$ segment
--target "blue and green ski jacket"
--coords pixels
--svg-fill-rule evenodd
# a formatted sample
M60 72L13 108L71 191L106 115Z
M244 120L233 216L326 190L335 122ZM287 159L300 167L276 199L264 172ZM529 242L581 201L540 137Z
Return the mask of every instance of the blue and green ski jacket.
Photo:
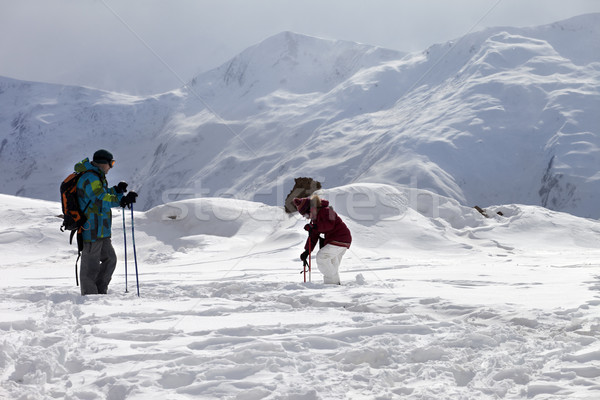
M94 242L99 239L111 237L112 214L111 208L119 206L123 194L117 193L115 187L109 188L104 172L94 165L86 158L75 165L75 172L84 172L80 177L77 184L77 193L80 209L85 210L85 214L88 220L83 227L83 242Z

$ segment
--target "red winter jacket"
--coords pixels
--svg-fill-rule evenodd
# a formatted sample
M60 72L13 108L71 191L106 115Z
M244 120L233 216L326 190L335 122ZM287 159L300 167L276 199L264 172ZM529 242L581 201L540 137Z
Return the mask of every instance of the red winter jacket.
M321 207L318 211L316 218L312 219L310 226L312 226L310 233L305 245L305 250L312 251L318 243L320 234L324 234L324 245L330 244L349 248L352 241L352 237L350 231L346 225L333 209L328 207L329 203L327 200L321 199ZM310 249L309 246L309 240L310 242Z

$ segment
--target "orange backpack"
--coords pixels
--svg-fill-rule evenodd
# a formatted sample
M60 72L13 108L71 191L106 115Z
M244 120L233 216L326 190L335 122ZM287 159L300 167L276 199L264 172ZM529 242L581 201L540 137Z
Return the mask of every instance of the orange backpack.
M60 188L63 217L63 222L61 227L61 231L71 231L70 242L72 245L73 237L77 233L78 253L78 257L75 264L76 280L78 286L77 263L81 255L83 248L82 232L83 227L87 220L85 213L91 201L87 204L83 210L80 209L77 191L77 184L80 177L86 172L92 172L97 173L94 171L87 171L83 172L73 172L62 182Z

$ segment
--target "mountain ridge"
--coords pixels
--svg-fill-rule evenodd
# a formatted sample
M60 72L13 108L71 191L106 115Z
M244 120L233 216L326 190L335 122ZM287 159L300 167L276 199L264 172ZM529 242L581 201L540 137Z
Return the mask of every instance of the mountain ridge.
M410 54L349 42L319 39L285 31L249 48L220 67L197 76L185 87L153 96L140 97L76 87L32 83L0 78L0 166L3 171L2 193L54 200L57 185L77 161L101 147L111 148L118 161L108 180L126 180L139 191L142 209L182 198L212 195L256 200L281 205L296 176L313 176L328 188L361 181L421 187L455 199L464 204L535 204L581 216L598 218L593 199L600 188L595 166L600 160L599 118L594 111L600 108L600 52L592 55L600 14L592 14L533 28L490 28Z

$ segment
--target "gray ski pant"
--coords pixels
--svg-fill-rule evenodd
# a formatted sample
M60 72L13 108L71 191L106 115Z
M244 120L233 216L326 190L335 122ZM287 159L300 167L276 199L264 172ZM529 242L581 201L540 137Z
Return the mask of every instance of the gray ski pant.
M110 238L103 238L92 242L84 242L81 258L80 275L80 286L82 295L95 294L106 294L117 262L117 258Z

